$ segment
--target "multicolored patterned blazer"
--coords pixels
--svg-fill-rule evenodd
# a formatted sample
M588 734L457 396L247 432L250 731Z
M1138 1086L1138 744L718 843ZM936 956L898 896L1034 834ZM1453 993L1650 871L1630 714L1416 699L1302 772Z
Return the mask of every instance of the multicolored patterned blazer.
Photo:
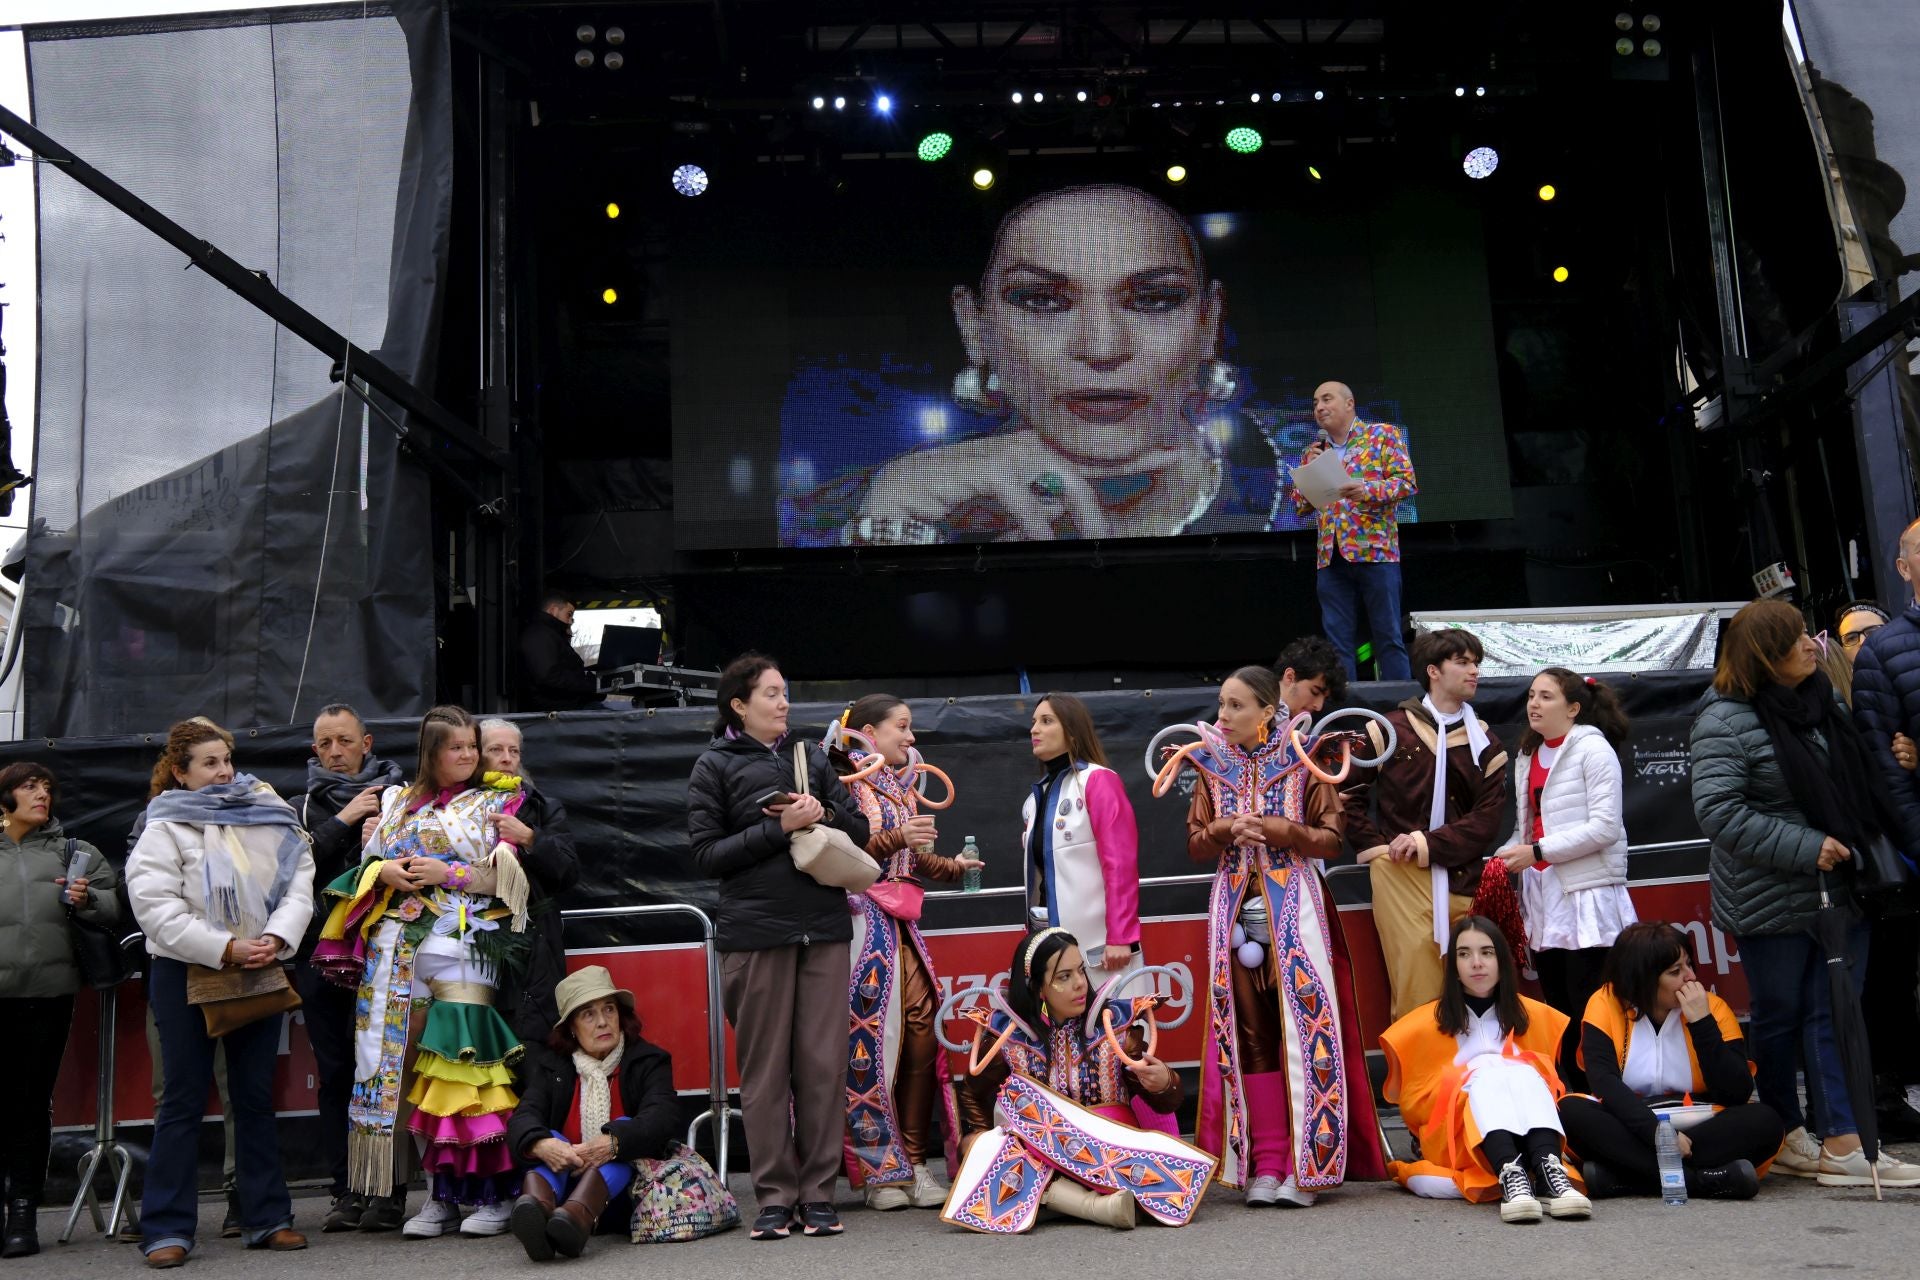
M1351 428L1346 459L1347 470L1366 485L1368 497L1358 500L1338 499L1318 515L1317 568L1327 568L1337 547L1340 557L1352 563L1399 562L1400 556L1395 506L1417 494L1417 482L1401 430L1391 424L1355 421ZM1314 509L1296 488L1292 495L1296 511L1305 516Z

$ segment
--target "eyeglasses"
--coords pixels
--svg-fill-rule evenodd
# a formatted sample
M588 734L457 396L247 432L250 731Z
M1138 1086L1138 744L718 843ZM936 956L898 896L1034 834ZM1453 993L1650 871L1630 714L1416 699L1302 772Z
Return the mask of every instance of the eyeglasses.
M1083 964L1073 968L1058 971L1050 981L1050 986L1063 991L1071 989L1076 977L1083 982L1088 980L1088 971L1086 966Z
M1850 632L1841 632L1840 641L1844 649L1851 651L1859 648L1869 634L1886 624L1875 622L1855 629Z

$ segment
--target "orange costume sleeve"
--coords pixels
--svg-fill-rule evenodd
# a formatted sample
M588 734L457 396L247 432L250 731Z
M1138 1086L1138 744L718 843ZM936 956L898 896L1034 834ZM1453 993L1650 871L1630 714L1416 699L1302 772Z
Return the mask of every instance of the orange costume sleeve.
M1389 1163L1389 1174L1404 1187L1417 1175L1449 1178L1467 1201L1481 1203L1501 1198L1496 1174L1479 1147L1485 1136L1475 1127L1466 1091L1467 1068L1453 1062L1459 1046L1454 1036L1443 1033L1437 1024L1437 1000L1405 1014L1380 1037L1389 1068L1383 1097L1398 1106L1409 1131L1419 1138L1422 1160ZM1521 997L1530 1022L1524 1033L1508 1035L1506 1052L1538 1071L1556 1101L1565 1091L1552 1062L1569 1019L1543 1003Z

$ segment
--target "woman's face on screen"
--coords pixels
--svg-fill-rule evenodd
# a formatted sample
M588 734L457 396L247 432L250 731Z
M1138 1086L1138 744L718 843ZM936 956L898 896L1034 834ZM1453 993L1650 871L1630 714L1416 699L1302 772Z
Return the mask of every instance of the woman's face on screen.
M1116 465L1177 444L1191 432L1181 410L1195 391L1200 362L1215 352L1219 309L1218 288L1204 284L1190 241L1174 217L1145 195L1118 187L1073 192L1042 200L1005 227L977 302L977 356L995 376L1011 410L1060 452L1093 464ZM974 302L963 290L955 308L964 313Z

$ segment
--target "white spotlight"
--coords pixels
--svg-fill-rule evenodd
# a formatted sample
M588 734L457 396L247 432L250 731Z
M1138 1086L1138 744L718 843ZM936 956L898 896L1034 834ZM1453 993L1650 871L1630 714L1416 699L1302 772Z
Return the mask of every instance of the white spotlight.
M1482 146L1471 150L1465 157L1462 164L1463 170L1469 178L1482 179L1489 177L1497 169L1500 159L1495 148Z
M893 102L890 96L883 94L878 96L875 102L876 109L883 114L891 111Z
M1261 95L1257 92L1255 92L1250 95L1250 101L1255 104L1259 103L1261 100Z
M1085 90L1080 90L1076 92L1076 101L1083 103L1087 101L1088 95Z
M816 96L811 99L811 105L814 110L819 110L824 109L826 102L824 97Z
M844 110L846 104L846 100L844 96L836 96L833 100L833 105L836 110Z
M1462 98L1466 95L1466 90L1464 86L1456 86L1454 93L1457 98Z
M1271 101L1277 103L1283 101L1283 95L1278 92L1271 93Z
M1323 101L1325 96L1324 91L1320 90L1316 90L1313 95L1314 101Z
M1475 97L1482 97L1486 96L1487 91L1484 86L1478 86L1475 90Z
M710 184L709 175L703 167L695 164L682 164L675 169L671 176L671 183L675 191L686 197L696 197L705 193Z
M1018 105L1024 102L1024 96L1021 91L1015 90L1010 95L1010 99L1013 104Z
M1044 102L1045 96L1044 92L1040 91L1036 91L1033 95L1034 102L1039 103Z

